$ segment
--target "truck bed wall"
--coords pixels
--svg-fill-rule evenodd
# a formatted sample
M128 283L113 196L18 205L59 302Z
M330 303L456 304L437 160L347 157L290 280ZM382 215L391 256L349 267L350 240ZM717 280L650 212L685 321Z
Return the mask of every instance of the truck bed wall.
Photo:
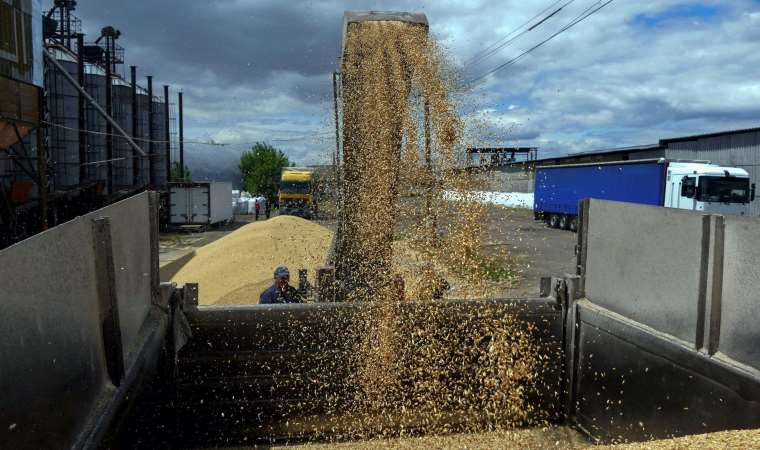
M223 307L199 307L190 301L183 307L194 335L165 374L175 376L171 391L163 398L155 391L137 394L159 369L166 329L184 315L173 314L170 321L156 290L157 261L155 203L146 193L63 225L0 252L3 300L0 329L4 338L0 344L0 420L10 425L0 428L0 448L91 448L114 426L114 410L128 398L141 398L149 407L136 408L126 427L136 438L128 448L157 448L148 439L163 438L166 444L233 444L244 438L253 440L312 435L325 424L326 410L345 391L346 355L357 341L345 338L363 304L324 304ZM547 365L538 374L546 390L531 393L538 418L573 423L601 441L634 440L760 426L760 335L754 321L760 316L760 282L755 269L760 258L759 219L716 216L623 203L592 200L583 202L578 265L580 275L543 290L549 297L522 300L452 301L429 305L405 304L398 307L402 320L413 324L420 308L439 308L433 328L453 337L462 326L478 328L485 319L513 312L536 331L534 339L548 353ZM116 355L124 365L121 377L113 376ZM130 251L114 249L113 242L139 246ZM413 417L400 421L407 429L415 425ZM148 235L145 255L140 232ZM338 430L347 422L326 422ZM121 344L112 339L118 329Z
M536 168L535 183L534 211L540 213L577 214L579 200L589 198L655 205L663 205L666 165L655 161L646 162L636 163L543 167Z
M325 434L372 434L397 428L414 429L430 418L428 411L418 411L416 416L403 415L396 411L367 423L351 417L349 409L341 410L357 391L349 382L362 336L354 334L362 325L372 304L326 304L214 307L191 307L185 309L194 336L179 354L175 401L170 409L180 427L173 435L184 445L239 444L252 441L267 442L273 439L313 438ZM428 326L439 331L434 336L455 338L438 344L451 346L453 356L457 348L471 334L487 340L488 329L477 332L488 320L511 314L533 327L535 342L543 346L547 354L561 355L563 317L561 309L553 297L532 300L450 301L438 304L399 303L397 311L403 341L414 347L425 341L403 333L416 329L414 323L424 316ZM539 406L529 420L561 421L562 405L555 394L562 389L562 358L551 358L541 368L541 384L531 391L532 404ZM134 445L150 448L155 442L139 438ZM466 370L475 370L475 366L468 366L450 376L468 377ZM455 408L450 419L451 430L459 426ZM471 426L473 419L471 410L466 418Z
M147 341L160 344L155 338L166 325L153 305L157 291L157 196L153 193L144 193L46 231L0 252L0 337L0 424L0 448L26 449L87 447L104 427L104 419L119 397L132 387L127 380L133 380L144 368L145 361L156 365L157 354L145 355Z
M604 441L649 439L760 426L760 329L753 323L760 314L757 292L760 288L756 270L760 257L760 243L751 237L760 234L760 220L733 216L711 216L693 212L614 202L588 200L583 202L578 264L582 282L569 309L566 330L570 329L566 348L571 384L570 418L594 437Z

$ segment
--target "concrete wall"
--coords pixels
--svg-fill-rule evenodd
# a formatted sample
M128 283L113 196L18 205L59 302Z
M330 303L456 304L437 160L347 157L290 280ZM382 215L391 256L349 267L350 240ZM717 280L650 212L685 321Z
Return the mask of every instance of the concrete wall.
M497 192L513 192L530 193L534 192L534 172L526 172L522 170L509 170L509 168L495 170L493 173L486 190Z
M0 448L69 448L80 437L95 413L113 396L114 388L134 363L129 354L140 347L140 331L152 302L158 274L151 268L158 263L155 218L154 194L145 193L61 225L0 251L0 298L0 393Z

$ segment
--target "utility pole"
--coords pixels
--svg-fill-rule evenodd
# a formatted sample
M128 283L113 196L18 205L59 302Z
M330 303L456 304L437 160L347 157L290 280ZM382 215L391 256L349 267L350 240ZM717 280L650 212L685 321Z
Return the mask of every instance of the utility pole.
M110 121L106 120L106 144L107 176L107 191L109 195L113 193L113 157L113 128ZM114 55L112 54L110 49L106 49L105 53L106 77L105 91L106 101L106 112L109 117L113 117L112 98L112 59Z
M164 109L165 149L166 181L167 183L171 181L171 147L170 118L169 95L169 86L164 84Z
M184 171L184 145L183 104L183 93L179 91L178 96L178 103L179 137L179 166L180 181L184 181L185 176Z
M137 91L137 67L133 65L130 67L131 89L132 102L131 107L132 129L132 133L133 140L137 140L139 132L138 127L138 119L139 109ZM142 164L142 160L136 151L133 148L132 153L133 186L141 185L140 172L140 167Z
M81 91L78 94L78 126L79 130L78 134L79 146L78 150L79 162L79 179L81 185L87 180L87 167L85 164L87 161L87 142L88 136L86 132L86 119L85 98ZM84 35L81 33L77 33L77 67L78 83L84 90L85 86L84 59Z
M153 76L147 76L148 117L148 142L149 150L148 154L149 174L149 183L151 189L155 189L156 183L155 151L154 136L154 116L153 85Z
M39 184L38 182L40 202L40 226L43 231L48 229L48 187L49 183L48 179L47 162L47 151L45 139L45 134L41 123L39 123L37 129L37 169ZM40 88L38 98L38 112L41 117L45 109L45 98L44 91Z

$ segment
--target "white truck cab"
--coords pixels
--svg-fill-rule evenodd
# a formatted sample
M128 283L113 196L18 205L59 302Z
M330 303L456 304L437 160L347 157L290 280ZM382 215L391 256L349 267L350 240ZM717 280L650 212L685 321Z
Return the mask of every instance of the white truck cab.
M670 162L668 166L665 190L664 207L701 211L720 214L743 215L749 214L750 202L754 200L755 194L755 185L750 183L749 174L744 169L720 166L702 162Z

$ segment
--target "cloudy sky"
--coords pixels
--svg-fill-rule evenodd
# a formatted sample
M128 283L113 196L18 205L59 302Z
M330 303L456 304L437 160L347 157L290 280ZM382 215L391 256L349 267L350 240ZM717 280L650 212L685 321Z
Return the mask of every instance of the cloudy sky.
M120 28L128 62L139 66L140 74L154 74L156 81L184 91L186 102L186 138L238 144L226 147L192 146L187 150L203 158L189 157L191 164L219 163L234 165L238 151L251 141L266 140L280 147L300 164L324 162L334 144L332 113L331 72L337 68L343 10L401 10L425 12L432 30L466 80L477 80L463 96L462 111L467 120L487 124L493 144L537 146L546 155L655 142L661 138L760 125L760 0L706 1L651 0L647 1L617 0L569 30L500 71L481 77L552 35L588 8L602 3L595 0L408 1L156 0L80 0L76 14L82 18L85 31L93 40L105 24ZM564 3L568 5L549 19L483 58L482 53L541 20L530 20L542 11L552 12Z

